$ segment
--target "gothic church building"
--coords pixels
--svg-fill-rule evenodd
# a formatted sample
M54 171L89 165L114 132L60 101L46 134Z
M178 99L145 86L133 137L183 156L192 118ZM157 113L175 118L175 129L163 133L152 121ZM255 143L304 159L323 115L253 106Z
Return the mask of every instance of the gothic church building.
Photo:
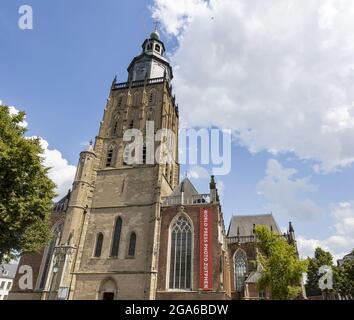
M268 292L258 292L256 285L260 272L256 265L256 250L254 228L256 224L268 225L275 233L280 231L272 215L234 216L226 233L221 205L214 177L210 177L209 194L200 194L187 177L180 182L180 169L178 161L178 143L179 115L171 84L173 77L172 69L164 54L165 47L156 30L143 42L141 54L133 59L128 68L128 80L124 83L113 82L95 143L81 152L72 189L62 200L55 204L52 216L53 239L41 253L28 254L21 256L20 265L30 265L33 272L33 287L22 288L19 284L20 272L16 277L10 299L76 300L165 299L261 299L269 297ZM147 124L150 120L154 123L153 134L160 129L169 129L173 134L172 161L164 163L147 162ZM126 161L124 133L128 129L138 129L144 134L143 163L130 163ZM291 225L285 238L296 245L293 229ZM155 145L154 153L163 152Z

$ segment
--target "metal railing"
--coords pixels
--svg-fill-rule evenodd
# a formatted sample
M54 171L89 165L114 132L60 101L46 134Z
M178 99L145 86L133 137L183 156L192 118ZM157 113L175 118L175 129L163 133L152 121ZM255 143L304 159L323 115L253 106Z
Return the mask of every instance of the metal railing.
M119 83L114 84L114 89L122 89L131 87L131 88L140 86L152 84L162 83L166 80L165 79L164 77L160 77L158 78L154 78L145 80L141 80L129 82Z
M248 243L257 242L258 240L257 236L255 235L249 235L247 236L240 236L226 237L226 241L228 244L239 243ZM287 241L288 239L288 235L286 234L280 234L279 237L284 237Z
M182 202L182 197L180 196L175 196L163 197L162 200L162 206L181 205L179 204L186 205L197 205L211 203L210 194L197 194L199 195L194 195L190 197L184 197Z

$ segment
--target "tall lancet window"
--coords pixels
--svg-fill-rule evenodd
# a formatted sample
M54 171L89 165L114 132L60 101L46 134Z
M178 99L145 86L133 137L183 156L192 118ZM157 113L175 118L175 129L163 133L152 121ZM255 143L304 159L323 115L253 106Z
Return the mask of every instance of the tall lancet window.
M132 232L130 236L129 246L128 251L128 255L129 257L133 257L135 256L136 240L136 233L134 232Z
M244 250L240 249L238 249L235 254L234 257L235 287L237 292L243 292L245 284L245 278L247 271L247 256Z
M192 255L192 228L191 224L188 219L184 216L180 216L170 227L170 256L169 289L175 289L184 290L191 289Z
M118 257L120 239L122 224L122 219L119 217L118 217L115 224L113 235L111 250L111 257Z
M104 238L102 233L100 233L97 235L95 251L94 256L96 257L100 257L102 252L103 240Z

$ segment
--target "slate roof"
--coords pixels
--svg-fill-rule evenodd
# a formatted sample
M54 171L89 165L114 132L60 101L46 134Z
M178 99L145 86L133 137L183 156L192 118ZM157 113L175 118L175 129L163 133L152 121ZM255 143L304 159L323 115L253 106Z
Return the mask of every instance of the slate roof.
M193 195L197 195L199 194L198 192L189 179L187 177L183 179L183 180L179 185L175 187L173 191L170 195L172 197L180 196L183 188L184 196L185 198L189 198L193 196Z
M275 232L281 234L280 228L278 226L272 214L259 214L255 215L233 215L231 219L229 227L227 237L245 236L249 236L253 235L253 229L254 225L265 225L272 229L274 233Z

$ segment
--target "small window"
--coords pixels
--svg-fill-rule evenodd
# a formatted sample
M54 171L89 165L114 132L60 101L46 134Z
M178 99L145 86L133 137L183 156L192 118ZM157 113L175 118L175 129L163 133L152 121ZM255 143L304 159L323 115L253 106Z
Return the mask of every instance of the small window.
M103 240L104 238L102 233L99 233L97 237L96 243L95 252L94 256L96 257L100 257L102 252Z
M133 129L134 127L134 120L131 120L129 124L129 129Z
M136 236L135 232L132 232L130 236L129 246L128 255L129 257L133 257L135 256L136 240Z
M10 291L12 283L10 280L7 285L7 286L6 290L9 291Z
M147 45L146 49L147 51L151 51L152 49L152 43L149 42Z
M2 281L0 285L0 289L3 289L5 285L5 281Z
M146 155L147 149L146 148L146 144L144 144L143 147L143 164L146 164Z
M110 147L108 152L107 155L106 163L106 167L110 167L112 164L114 150L113 147Z

